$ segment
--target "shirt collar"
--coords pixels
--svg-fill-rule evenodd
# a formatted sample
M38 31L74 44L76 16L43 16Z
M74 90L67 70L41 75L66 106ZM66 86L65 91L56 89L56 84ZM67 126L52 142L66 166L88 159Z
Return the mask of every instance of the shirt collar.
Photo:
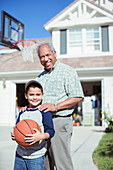
M29 111L35 111L39 109L37 108L32 109L27 107L26 110Z
M50 70L51 71L48 71L44 68L45 71L49 73L50 73L55 69L59 62L59 60L57 60L54 65Z

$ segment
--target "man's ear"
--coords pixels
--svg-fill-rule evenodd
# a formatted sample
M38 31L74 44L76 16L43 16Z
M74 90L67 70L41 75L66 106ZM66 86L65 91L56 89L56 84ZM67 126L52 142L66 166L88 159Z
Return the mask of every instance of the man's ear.
M57 57L56 54L56 50L54 53L55 59Z

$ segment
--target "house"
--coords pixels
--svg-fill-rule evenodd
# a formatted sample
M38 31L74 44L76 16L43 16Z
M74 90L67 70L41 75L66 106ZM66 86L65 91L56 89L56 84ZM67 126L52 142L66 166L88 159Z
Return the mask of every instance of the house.
M58 14L44 25L45 29L52 34L52 38L36 39L37 44L48 41L52 42L57 52L57 57L60 61L69 65L76 69L80 79L83 89L85 97L83 102L78 104L75 109L75 113L79 114L79 115L82 120L82 125L104 125L102 111L105 111L109 114L113 114L113 103L112 105L113 97L112 93L113 89L113 24L113 1L109 0L76 0ZM43 68L40 64L35 49L34 54L34 62L23 62L21 52L17 51L13 53L5 54L0 57L0 105L1 109L0 118L0 125L14 125L15 119L15 113L16 99L18 99L18 105L21 106L25 103L23 94L24 92L24 85L29 79L34 78L41 72Z

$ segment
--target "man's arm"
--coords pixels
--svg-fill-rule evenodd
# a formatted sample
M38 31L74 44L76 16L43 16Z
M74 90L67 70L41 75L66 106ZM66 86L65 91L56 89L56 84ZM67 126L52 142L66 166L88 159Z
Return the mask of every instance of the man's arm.
M84 99L81 97L70 97L65 100L61 102L57 103L57 109L60 110L66 109L69 108L82 101ZM39 110L41 111L46 110L43 112L49 112L47 111L55 112L56 110L56 106L54 104L48 103L44 103L46 104L43 104L39 106Z

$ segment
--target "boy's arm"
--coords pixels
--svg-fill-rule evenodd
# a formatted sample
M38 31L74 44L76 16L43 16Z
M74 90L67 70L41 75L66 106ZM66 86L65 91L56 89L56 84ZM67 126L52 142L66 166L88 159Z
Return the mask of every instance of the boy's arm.
M45 140L47 141L51 139L54 135L55 133L54 129L53 124L51 113L52 112L48 112L44 113L43 111L41 111L43 119L43 122L42 122L44 126L44 133L42 133L36 129L33 129L37 132L34 134L26 134L26 138L25 139L27 143L28 141L30 146L31 145L41 140Z
M23 112L22 110L20 113L19 111L18 119L17 117L16 124L20 121L20 117Z
M34 134L26 134L26 137L23 139L25 139L28 144L29 142L29 145L32 145L40 141L41 140L48 140L50 137L49 133L45 132L47 133L42 133L38 130L34 128L34 130L37 132Z
M48 133L49 135L49 139L50 139L54 136L55 132L53 124L52 115L51 117L51 112L48 112L44 113L44 111L41 111L43 119L44 131L44 133Z
M21 111L18 116L17 120L16 121L16 125L20 120L20 115L24 112ZM15 140L14 132L14 128L12 132L11 131L11 136L12 140Z

